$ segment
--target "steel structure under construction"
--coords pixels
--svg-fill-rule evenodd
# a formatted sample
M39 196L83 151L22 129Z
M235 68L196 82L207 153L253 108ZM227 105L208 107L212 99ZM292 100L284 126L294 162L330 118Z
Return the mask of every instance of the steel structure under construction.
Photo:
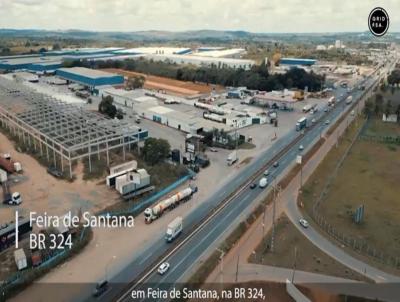
M108 166L110 162L109 151L121 147L125 160L125 152L140 140L148 136L147 131L122 120L115 120L109 119L97 113L88 111L76 105L72 105L35 92L24 85L11 80L0 78L0 122L2 127L6 127L13 134L17 136L25 144L31 146L43 156L46 156L49 163L53 162L54 168L64 170L66 164L69 168L69 174L72 179L72 161L87 158L89 163L89 170L92 171L92 156L97 156L100 160L100 154L105 152Z

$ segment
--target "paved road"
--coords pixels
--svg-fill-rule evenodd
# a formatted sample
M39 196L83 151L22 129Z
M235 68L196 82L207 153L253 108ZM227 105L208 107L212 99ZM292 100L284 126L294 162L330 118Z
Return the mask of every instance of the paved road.
M247 209L257 198L262 191L258 188L252 190L248 188L237 196L219 213L173 255L167 260L171 264L171 268L167 274L163 276L153 273L148 277L145 284L138 286L144 288L150 283L153 287L169 288L175 283L188 271L210 245L218 240L223 233L234 228L232 221ZM199 221L213 208L222 200L236 190L239 186L253 175L261 166L269 161L285 146L300 134L293 130L284 137L280 138L273 147L262 154L257 158L236 178L231 182L225 185L205 202L201 208L186 219L186 223L194 223ZM278 177L288 166L292 165L299 152L298 148L300 144L307 149L326 131L327 127L324 122L328 118L332 123L340 117L346 107L344 100L348 95L342 88L335 91L338 100L340 100L337 106L327 113L328 116L317 122L315 126L306 132L303 138L284 155L280 160L280 164L278 168L272 170L271 177ZM131 273L124 275L122 272L113 282L117 281L121 282L134 279L134 272L138 272L158 258L166 250L166 246L161 237L159 243L145 254L147 255L139 261L138 260L127 268ZM116 287L103 296L104 301L108 300L115 295L116 292L121 290L121 287ZM363 91L355 90L351 94L353 95L353 99L357 99ZM325 113L320 111L314 117L318 119ZM368 79L366 86L370 85L372 81ZM128 292L128 297L126 301L130 300ZM338 97L343 93L343 97Z

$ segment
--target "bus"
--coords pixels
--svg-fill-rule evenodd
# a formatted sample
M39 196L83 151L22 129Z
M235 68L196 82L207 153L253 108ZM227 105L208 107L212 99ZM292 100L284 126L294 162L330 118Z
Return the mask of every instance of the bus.
M297 121L296 126L296 131L300 131L306 127L307 123L307 118L305 117L303 117Z

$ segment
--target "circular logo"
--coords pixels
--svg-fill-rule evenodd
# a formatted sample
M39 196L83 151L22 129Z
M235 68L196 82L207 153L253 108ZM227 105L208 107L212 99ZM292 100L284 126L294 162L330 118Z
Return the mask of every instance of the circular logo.
M383 36L387 31L389 27L389 17L385 9L384 9L380 7L377 7L373 9L369 15L368 19L368 23L369 29L373 35L377 36L378 37Z

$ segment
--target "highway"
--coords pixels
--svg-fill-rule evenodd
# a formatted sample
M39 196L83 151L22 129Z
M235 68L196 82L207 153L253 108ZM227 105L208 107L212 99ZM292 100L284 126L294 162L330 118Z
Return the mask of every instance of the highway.
M239 194L233 197L227 205L211 219L196 233L191 237L171 255L166 259L171 265L170 269L164 276L160 276L154 271L147 276L141 283L136 285L135 289L144 289L150 286L154 288L171 288L185 273L189 271L208 247L219 239L225 231L234 229L235 219L252 206L252 202L256 201L260 194L265 192L258 187L252 190L248 187L249 181ZM262 166L271 161L276 154L301 134L294 130L278 140L269 150L264 152L256 159L237 177L222 187L191 215L185 219L186 223L196 224L204 217L219 203L233 192L255 173ZM276 168L270 168L271 175L269 179L281 177L285 169L294 163L296 157L299 153L298 149L300 144L304 146L305 150L312 146L327 129L325 122L328 118L332 125L340 116L346 107L344 100L348 95L345 89L338 88L335 92L336 97L341 100L332 110L326 113L321 110L312 117L319 119L315 125L306 131L303 137L284 154L279 160L280 165ZM126 282L126 280L133 280L144 270L155 263L166 251L168 247L161 235L158 243L145 253L145 257L135 261L110 282L117 282L105 295L100 298L104 301L116 298L118 291L121 297L118 301L130 301L130 290L125 289L125 293L121 295L123 285L118 282ZM362 92L356 89L351 92L354 100L358 99ZM367 88L372 82L372 78L365 82Z
M304 145L305 151L326 131L327 127L324 123L328 118L332 125L340 116L346 106L344 100L348 96L347 89L339 87L333 91L337 99L342 101L330 111L325 113L320 106L318 113L308 117L317 118L317 123L302 135L294 129L276 141L271 148L263 152L248 165L243 170L238 176L225 183L221 184L221 188L206 200L192 213L185 218L185 226L196 226L202 221L224 200L239 188L243 187L241 192L236 196L217 214L173 254L166 260L172 265L169 271L164 277L152 272L143 282L147 284L159 285L163 282L165 287L178 281L183 274L188 271L205 250L225 232L234 228L233 221L248 209L254 206L254 202L264 191L258 188L251 190L248 186L253 175L263 166L272 161L275 156L295 139L300 139L289 151L280 158L280 165L276 168L269 168L271 172L270 180L274 177L280 178L287 167L293 164L298 153L299 144ZM178 241L168 245L164 239L164 234L160 234L155 243L139 256L133 254L131 263L109 281L111 285L108 291L98 298L82 297L84 301L108 301L115 300L120 297L129 298L130 291L127 287L128 282L136 282L143 274L156 266L169 250L177 245L183 239L187 238L191 232L190 227L185 227ZM356 89L352 92L354 100L363 92ZM365 84L369 87L371 80L370 78Z

